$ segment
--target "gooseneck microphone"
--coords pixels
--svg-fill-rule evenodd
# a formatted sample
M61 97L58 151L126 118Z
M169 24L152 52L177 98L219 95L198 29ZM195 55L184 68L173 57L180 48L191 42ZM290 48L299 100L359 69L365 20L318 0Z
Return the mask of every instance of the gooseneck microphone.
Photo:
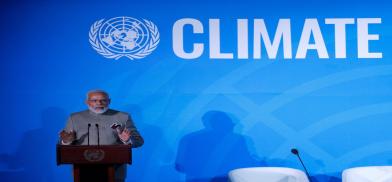
M313 182L312 181L307 169L304 164L301 158L297 149L296 148L292 148L291 151L291 153L297 156L300 162L306 173L307 177L309 181L309 182Z
M97 131L97 142L98 142L97 144L99 147L100 143L99 137L100 139L99 134L99 125L97 124L95 124Z
M90 122L88 125L87 137L88 145L90 145L89 141L91 140L88 138L90 138L89 134L90 136L89 131L91 126Z

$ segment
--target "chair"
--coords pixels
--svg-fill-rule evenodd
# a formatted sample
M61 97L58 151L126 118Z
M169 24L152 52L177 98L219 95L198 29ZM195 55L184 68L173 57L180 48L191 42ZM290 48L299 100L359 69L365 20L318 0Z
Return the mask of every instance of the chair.
M309 182L307 177L305 173L302 171L296 169L279 167L255 167L251 168L242 168L233 170L229 172L229 178L231 182Z
M365 167L360 167L350 168L343 171L342 178L342 182L392 182L392 166L369 166Z

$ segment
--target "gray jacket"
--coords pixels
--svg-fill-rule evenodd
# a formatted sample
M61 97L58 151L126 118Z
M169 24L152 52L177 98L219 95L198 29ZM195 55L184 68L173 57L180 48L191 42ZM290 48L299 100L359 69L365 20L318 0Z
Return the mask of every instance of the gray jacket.
M87 110L71 114L67 122L65 130L70 131L72 130L76 132L76 141L72 144L83 145L88 145L88 124L91 124L89 131L89 139L90 145L98 145L98 128L99 130L99 141L101 145L124 144L119 138L116 130L111 128L112 124L116 124L121 125L122 129L127 128L131 133L131 140L127 142L131 143L133 148L143 145L144 141L140 134L137 130L131 118L127 113L110 109L102 114L97 114ZM98 124L98 127L95 125Z

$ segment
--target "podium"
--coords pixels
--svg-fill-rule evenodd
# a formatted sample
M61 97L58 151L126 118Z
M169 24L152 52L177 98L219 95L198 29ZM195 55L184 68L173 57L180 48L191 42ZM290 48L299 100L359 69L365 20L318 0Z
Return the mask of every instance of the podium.
M57 159L57 165L66 164L73 164L73 172L74 182L88 182L92 181L97 182L115 182L115 168L120 166L122 164L131 164L132 155L131 150L131 145L88 145L90 146L82 145L61 145L59 143L56 147Z

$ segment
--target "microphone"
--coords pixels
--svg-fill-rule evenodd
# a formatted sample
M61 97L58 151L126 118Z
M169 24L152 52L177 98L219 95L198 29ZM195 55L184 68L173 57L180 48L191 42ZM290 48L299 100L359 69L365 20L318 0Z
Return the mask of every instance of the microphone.
M122 126L121 125L117 123L113 123L111 126L112 129L116 130L117 134L121 134L122 132Z
M97 137L98 147L100 145L99 138L99 126L100 125L96 124L95 125L97 129L97 136L98 138Z
M300 162L306 173L307 177L309 181L309 182L313 182L312 181L307 169L304 164L299 154L298 149L294 148L292 148L291 151L291 153L297 156Z
M87 135L88 139L87 137L88 141L88 145L91 145L89 144L90 138L89 140L90 136L89 138L89 132L91 125L92 124L88 123L88 130Z

